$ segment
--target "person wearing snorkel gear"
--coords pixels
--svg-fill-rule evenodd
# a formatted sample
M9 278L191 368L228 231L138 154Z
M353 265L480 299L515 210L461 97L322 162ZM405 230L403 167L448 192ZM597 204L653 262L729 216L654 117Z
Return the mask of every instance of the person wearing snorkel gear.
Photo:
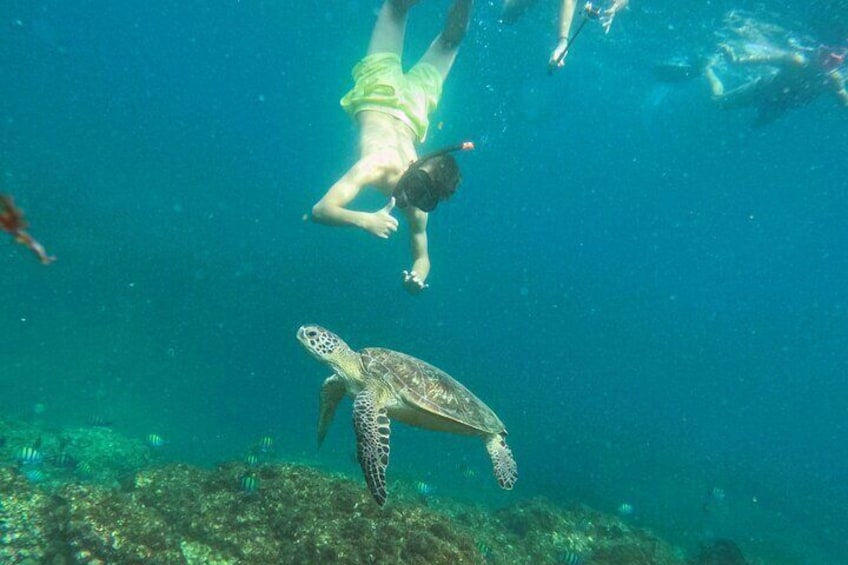
M628 5L629 0L612 0L606 8L602 8L598 4L591 2L586 2L583 7L584 18L572 35L571 27L577 10L577 0L560 0L559 7L558 30L558 41L549 58L549 74L553 73L557 68L564 66L566 56L570 47L588 20L598 20L603 28L605 33L609 32L616 14ZM518 20L536 0L504 0L501 16L501 21L510 24Z
M444 82L454 62L460 44L468 29L473 0L455 0L449 9L444 27L418 62L406 72L402 71L401 62L408 11L419 0L386 0L380 9L366 55L352 70L355 86L341 99L341 105L360 127L360 158L327 192L312 208L312 218L317 222L328 225L358 227L380 238L389 238L398 228L398 222L391 212L397 206L409 223L412 264L408 271L403 271L403 286L414 295L427 288L426 281L431 269L426 231L429 211L455 191L460 179L458 169L452 157L444 151L425 160L417 161L416 144L425 140L429 124L429 116L437 106ZM351 210L347 207L368 186L375 188L389 198L387 206L373 212ZM407 171L407 181L400 182Z
M753 125L758 126L770 123L791 108L803 106L828 91L834 92L842 105L848 108L848 92L845 85L846 80L840 69L845 65L848 47L830 47L823 45L813 48L785 50L764 50L750 54L739 55L728 44L721 44L719 55L711 60L704 71L715 102L722 108L753 107L759 111ZM764 66L764 73L750 81L728 91L715 71L719 56L734 65Z

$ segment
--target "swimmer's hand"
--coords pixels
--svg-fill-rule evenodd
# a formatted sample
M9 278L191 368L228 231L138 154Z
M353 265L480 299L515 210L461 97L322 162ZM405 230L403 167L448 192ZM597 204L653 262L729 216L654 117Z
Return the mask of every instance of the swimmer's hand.
M556 69L564 66L568 48L568 38L561 38L552 53L550 57L548 68L549 75L553 73Z
M366 215L362 228L374 235L381 238L387 238L395 232L398 228L398 220L390 214L395 205L395 199L393 196L388 204L384 207L377 211Z
M425 289L429 287L420 277L415 271L409 271L403 270L403 284L408 293L415 295L420 293Z
M613 0L612 4L609 8L602 10L599 16L599 20L603 28L605 33L609 33L612 24L617 13L628 5L628 0Z
M603 29L605 34L608 34L615 18L616 10L611 9L607 9L602 11L599 17L599 21Z

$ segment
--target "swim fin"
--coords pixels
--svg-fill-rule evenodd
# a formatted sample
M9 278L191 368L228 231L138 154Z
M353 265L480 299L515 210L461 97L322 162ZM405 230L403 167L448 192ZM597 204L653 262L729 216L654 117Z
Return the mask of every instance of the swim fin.
M504 0L500 19L502 23L509 24L515 23L537 0Z
M706 64L706 60L694 60L689 57L675 57L654 65L652 71L655 79L660 82L667 83L679 83L688 81L698 77L702 72Z

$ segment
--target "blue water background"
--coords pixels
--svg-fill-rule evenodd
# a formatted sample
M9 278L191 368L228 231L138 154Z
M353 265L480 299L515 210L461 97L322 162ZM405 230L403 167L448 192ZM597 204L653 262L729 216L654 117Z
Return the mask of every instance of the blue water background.
M379 2L156 1L147 3L10 1L0 3L0 191L13 194L31 219L31 230L60 260L45 269L19 246L3 247L0 320L0 409L5 417L38 418L55 427L84 424L91 414L102 414L129 436L157 432L168 440L163 458L205 464L241 457L261 435L272 434L282 459L306 461L358 477L346 405L320 453L315 450L317 393L327 370L303 353L293 336L300 323L316 322L335 330L355 348L382 345L417 355L449 371L491 405L506 423L522 476L514 493L498 492L483 448L474 440L394 426L390 480L427 480L443 493L502 505L539 494L562 503L582 502L612 513L623 501L635 506L630 520L688 548L711 535L730 536L748 549L801 563L840 563L848 552L846 419L848 342L847 113L827 96L763 129L751 129L751 112L715 110L701 81L669 86L654 82L649 67L660 59L709 51L724 12L733 7L774 14L831 43L848 37L848 5L844 2L728 3L633 2L607 35L588 25L561 72L548 78L545 63L552 42L555 7L541 3L513 28L497 24L497 6L478 1L476 17L446 88L426 148L473 139L478 149L460 157L464 180L459 193L431 216L432 287L415 299L400 289L400 271L409 267L404 230L389 241L303 222L301 217L356 157L356 129L338 105L353 65L363 53ZM447 2L426 1L411 12L406 61L413 61L439 29Z

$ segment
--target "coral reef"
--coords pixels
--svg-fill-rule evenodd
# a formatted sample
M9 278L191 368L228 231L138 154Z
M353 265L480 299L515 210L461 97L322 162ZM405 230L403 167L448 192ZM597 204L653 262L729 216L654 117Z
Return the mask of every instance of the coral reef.
M227 463L211 470L180 464L152 467L154 448L102 426L49 430L29 422L0 423L0 563L7 565L49 563L53 565L144 564L221 564L382 563L420 565L433 563L480 564L548 563L574 565L611 564L685 564L672 548L644 530L584 507L560 508L541 500L524 501L496 511L434 496L428 485L398 482L391 504L383 508L376 506L359 478L330 474L308 466L292 464Z
M92 483L71 482L45 493L43 484L33 485L13 469L0 470L0 529L3 541L0 554L1 563L163 564L236 563L389 563L406 564L455 563L563 563L579 557L580 563L684 563L675 558L671 548L645 532L632 529L612 518L583 508L565 511L535 500L495 512L447 502L437 510L423 505L413 496L402 497L384 510L375 505L358 481L297 465L266 465L254 470L234 462L209 471L179 464L141 471L120 489ZM255 473L262 486L255 491L244 491L241 478L247 473Z
M630 527L614 516L605 515L583 506L562 509L538 499L521 502L493 513L481 512L473 513L460 511L457 515L457 523L478 533L478 543L486 563L501 564L530 562L539 563L579 563L583 565L647 565L678 564L684 562L676 550L645 530Z
M33 563L42 563L46 555L51 553L51 540L56 537L52 517L52 501L50 495L31 488L30 484L21 476L9 469L0 469L0 563L11 564L28 562Z
M42 461L37 466L31 465L30 470L37 471L40 477L38 481L52 488L73 481L90 482L108 486L118 486L127 477L131 477L139 470L149 465L153 460L152 450L141 440L127 437L111 429L102 427L83 427L65 428L57 432L50 432L34 425L22 422L0 423L0 464L20 465L20 454L23 449L36 449Z

